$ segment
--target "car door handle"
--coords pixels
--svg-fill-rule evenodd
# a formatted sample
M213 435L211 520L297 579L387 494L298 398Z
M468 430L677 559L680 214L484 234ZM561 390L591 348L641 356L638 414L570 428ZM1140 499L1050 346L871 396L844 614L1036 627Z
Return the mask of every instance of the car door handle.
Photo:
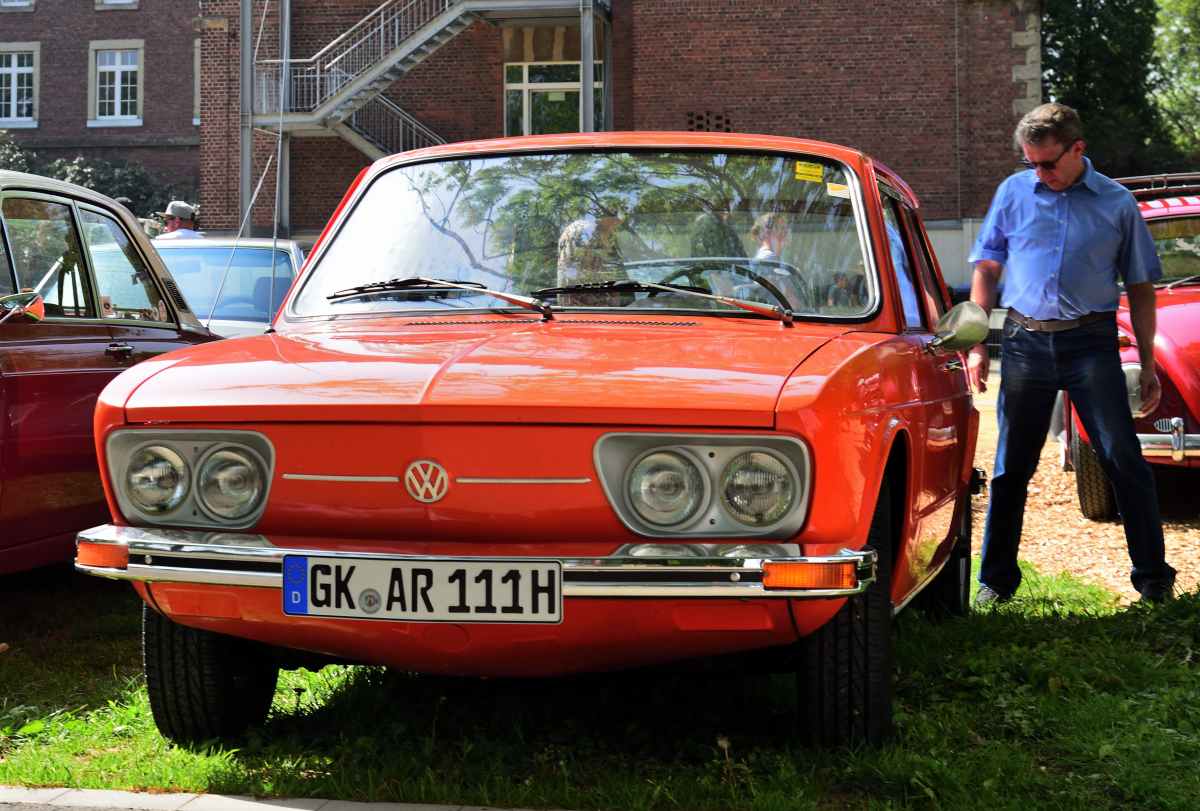
M105 351L106 355L119 359L128 359L132 357L134 347L126 343L115 343L109 345Z
M947 372L962 371L964 367L961 361L956 360L950 361L942 365L941 369Z

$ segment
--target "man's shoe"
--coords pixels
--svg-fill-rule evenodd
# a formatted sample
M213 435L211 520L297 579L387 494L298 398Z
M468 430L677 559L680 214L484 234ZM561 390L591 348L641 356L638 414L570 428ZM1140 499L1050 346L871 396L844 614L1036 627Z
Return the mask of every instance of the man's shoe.
M980 588L973 604L977 607L981 607L1006 603L1012 600L1013 595L1001 592L989 586L983 585Z
M1174 580L1157 580L1148 582L1141 591L1141 599L1137 602L1152 604L1161 604L1174 597L1173 591L1174 587Z

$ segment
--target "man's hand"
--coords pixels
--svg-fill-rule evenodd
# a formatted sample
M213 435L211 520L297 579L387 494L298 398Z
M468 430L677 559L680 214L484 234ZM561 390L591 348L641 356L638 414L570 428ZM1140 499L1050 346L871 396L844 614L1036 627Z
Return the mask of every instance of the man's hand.
M986 384L990 363L986 344L981 343L970 349L968 355L968 367L967 374L969 383L972 389L978 393L986 392L987 388Z
M1149 415L1157 408L1161 395L1161 384L1158 379L1153 366L1142 366L1140 377L1140 391L1143 402L1142 412Z

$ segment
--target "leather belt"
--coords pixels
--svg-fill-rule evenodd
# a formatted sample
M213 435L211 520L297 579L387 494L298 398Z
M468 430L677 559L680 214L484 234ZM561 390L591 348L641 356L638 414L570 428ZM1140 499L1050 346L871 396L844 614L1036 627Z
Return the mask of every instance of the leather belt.
M1023 315L1010 306L1006 319L1014 322L1028 331L1039 332L1057 332L1071 329L1108 318L1115 318L1116 312L1109 311L1092 312L1075 319L1037 320Z

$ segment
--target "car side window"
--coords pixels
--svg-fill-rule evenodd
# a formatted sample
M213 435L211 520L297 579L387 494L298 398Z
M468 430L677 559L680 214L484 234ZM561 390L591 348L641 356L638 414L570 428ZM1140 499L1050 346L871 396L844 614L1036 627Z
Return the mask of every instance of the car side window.
M133 241L118 222L108 215L95 211L83 209L81 213L88 254L94 271L102 316L106 318L165 322L172 319L164 297L157 287L153 275L138 252Z
M921 329L925 327L922 310L918 298L913 275L913 263L910 258L903 234L904 230L898 203L890 194L891 190L880 186L887 240L892 261L892 265L899 287L904 318L908 329Z
M902 205L901 209L914 250L915 263L926 308L932 320L936 322L947 310L941 287L938 283L934 270L932 254L924 236L919 217L915 211L906 205Z
M11 258L18 288L39 293L45 302L46 318L94 318L95 314L88 277L80 252L80 243L69 204L34 198L8 197L3 200L2 211L12 250Z

